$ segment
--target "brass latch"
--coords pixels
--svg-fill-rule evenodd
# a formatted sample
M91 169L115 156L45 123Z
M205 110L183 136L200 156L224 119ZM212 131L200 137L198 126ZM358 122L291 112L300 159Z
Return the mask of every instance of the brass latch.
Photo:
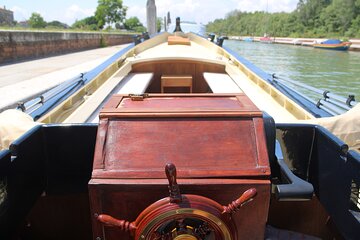
M148 97L148 93L143 93L145 94L129 94L129 98L130 97L132 101L142 101L146 98Z

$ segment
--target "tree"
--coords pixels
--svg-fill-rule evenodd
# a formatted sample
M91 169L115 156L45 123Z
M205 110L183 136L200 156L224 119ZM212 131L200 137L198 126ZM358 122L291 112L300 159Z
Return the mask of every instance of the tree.
M44 28L46 27L46 23L43 18L39 13L32 13L32 14L28 21L30 27L35 28Z
M145 32L146 29L137 17L132 17L128 19L127 19L124 24L125 29L137 32Z
M48 22L46 27L49 27L63 29L67 29L69 26L66 24L56 20L54 21Z
M157 32L160 32L162 27L164 24L163 25L163 20L160 16L159 19L158 17L156 22Z
M95 17L93 16L89 17L88 17L81 20L77 20L72 26L72 28L78 29L89 30L98 30L98 23Z
M299 0L296 11L289 13L275 13L257 12L249 13L236 10L228 13L224 19L217 19L207 24L207 31L219 34L228 34L242 36L246 36L250 35L261 36L266 32L273 36L286 37L322 37L326 38L341 37L360 37L360 0Z
M105 24L122 23L124 20L126 16L127 7L123 5L123 1L121 0L98 0L98 5L95 13L95 17L97 21L99 28L103 28Z
M139 19L136 17L130 17L130 18L125 20L124 25L125 29L130 30L134 30L136 27L143 26Z

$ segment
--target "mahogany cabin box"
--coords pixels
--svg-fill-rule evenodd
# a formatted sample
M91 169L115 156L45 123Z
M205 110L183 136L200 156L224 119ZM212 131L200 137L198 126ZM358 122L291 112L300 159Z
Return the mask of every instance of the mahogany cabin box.
M169 197L169 181L164 171L165 164L172 163L176 166L177 183L183 196L199 195L206 198L205 202L215 201L220 205L228 205L246 191L255 188L257 195L227 218L234 224L227 229L232 233L230 239L264 239L265 224L267 220L270 197L270 170L267 152L262 114L244 94L230 95L190 94L186 95L176 94L155 94L144 97L133 97L121 95L114 95L100 113L100 124L98 129L92 176L89 186L94 239L196 239L189 233L178 237L160 238L160 234L153 238L135 235L135 229L139 229L137 218L148 206L161 199ZM106 224L98 218L104 214L128 221L117 221L113 224ZM176 210L167 222L179 218L178 214L185 214ZM194 226L185 226L186 231L193 231ZM211 237L205 239L220 239L225 237ZM175 231L163 228L158 231ZM201 226L207 221L205 216ZM132 233L121 230L122 227ZM189 225L198 223L184 223ZM216 229L211 231L222 231Z

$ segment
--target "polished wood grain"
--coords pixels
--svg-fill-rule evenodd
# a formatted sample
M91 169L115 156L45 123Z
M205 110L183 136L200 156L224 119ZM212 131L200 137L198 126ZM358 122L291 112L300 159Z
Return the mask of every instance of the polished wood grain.
M213 200L217 202L221 205L226 205L239 197L242 193L251 188L257 189L257 196L250 203L239 209L239 211L231 216L235 226L237 236L244 236L237 239L264 239L265 228L270 201L270 180L237 179L178 179L178 183L183 194L196 194ZM140 213L145 215L153 210L153 208L148 209L150 205L168 196L168 182L166 178L162 179L94 179L90 181L89 187L92 193L90 196L92 205L91 210L93 214L107 214L119 219L124 219L131 222L139 218ZM94 240L98 237L105 239L115 239L130 240L135 239L126 232L121 231L119 228L110 227L102 225L94 216L93 223ZM146 208L147 211L143 213Z
M240 208L241 207L247 203L253 200L254 197L256 196L257 192L255 188L251 188L243 193L239 198L235 200L231 203L226 206L223 207L224 209L222 213L227 213L231 214L237 212Z
M182 199L179 186L178 186L176 178L177 178L176 169L175 165L171 163L167 163L165 167L165 171L169 184L168 189L169 187L169 193L170 203L179 203L183 200Z
M261 111L243 94L161 94L149 94L139 101L133 101L129 96L115 95L104 108L100 114L100 122L92 175L89 185L92 213L97 216L103 214L119 219L123 219L130 223L142 217L141 223L135 222L136 228L151 223L151 213L159 213L163 211L156 208L162 201L167 201L167 207L175 205L181 208L192 207L205 207L201 204L191 205L184 197L196 195L192 200L196 202L204 197L209 204L213 201L218 202L221 218L230 218L230 228L234 240L243 239L263 239L270 201L270 167L268 162L262 115ZM93 217L94 240L97 236L106 239L133 239L121 230L125 222L114 222L122 227L110 228ZM166 175L163 167L172 162L176 167L176 173L173 165L168 165ZM173 188L178 185L181 190L180 196L180 190ZM169 182L171 194L169 198ZM242 208L238 207L246 203Z
M97 217L97 219L98 221L105 225L118 228L122 231L129 232L130 235L133 235L136 229L136 228L135 224L125 220L119 220L109 215L106 214L102 214Z

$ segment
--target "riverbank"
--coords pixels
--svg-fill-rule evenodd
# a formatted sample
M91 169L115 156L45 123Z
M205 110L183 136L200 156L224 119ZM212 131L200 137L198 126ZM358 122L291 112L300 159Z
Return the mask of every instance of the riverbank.
M272 39L274 43L280 44L297 45L312 47L313 43L316 42L320 42L326 40L325 38L292 38L278 37L274 37L270 39ZM360 39L352 39L348 40L353 43L349 49L351 51L360 51ZM247 38L249 38L249 36L229 36L229 39L242 41L243 40ZM252 37L253 41L258 42L260 42L260 37Z

